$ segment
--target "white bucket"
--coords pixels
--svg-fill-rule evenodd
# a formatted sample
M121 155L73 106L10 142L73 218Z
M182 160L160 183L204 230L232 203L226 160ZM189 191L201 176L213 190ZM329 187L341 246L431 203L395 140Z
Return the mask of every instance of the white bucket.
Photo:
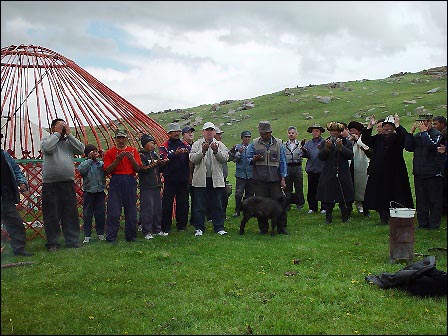
M409 208L390 208L390 217L399 218L413 218L415 214L415 209Z

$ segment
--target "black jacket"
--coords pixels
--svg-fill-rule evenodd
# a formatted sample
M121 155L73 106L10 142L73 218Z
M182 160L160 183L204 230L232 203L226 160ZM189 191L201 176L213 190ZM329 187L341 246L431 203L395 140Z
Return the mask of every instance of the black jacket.
M406 150L410 152L414 152L413 163L413 174L420 176L441 176L444 162L444 154L438 153L437 148L442 144L443 138L441 133L437 130L431 127L427 132L420 132L414 135L407 133L404 145Z

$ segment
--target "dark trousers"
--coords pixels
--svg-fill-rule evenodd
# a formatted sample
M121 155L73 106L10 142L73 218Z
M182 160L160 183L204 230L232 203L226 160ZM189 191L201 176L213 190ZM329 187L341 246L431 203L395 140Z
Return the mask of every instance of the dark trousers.
M194 226L194 204L195 206L194 199L194 187L191 185L189 185L189 189L190 203L190 212L189 210L190 215L190 219L189 221L190 225Z
M162 201L162 213L161 228L163 232L171 232L174 197L176 200L176 211L175 209L176 226L178 230L185 230L187 225L188 220L189 202L188 203L189 195L189 186L188 181L184 182L171 182L165 181L163 192Z
M446 216L447 214L447 170L445 167L442 172L443 176L442 178L443 182L442 181L443 186L442 197L442 216Z
M107 208L106 237L107 241L112 242L116 240L120 226L120 219L122 208L124 208L125 220L125 237L126 241L134 241L136 237L137 215L137 208L136 204L137 198L137 185L135 177L132 175L122 175L116 174L111 177L109 185Z
M253 182L252 179L246 179L238 177L236 177L235 196L235 211L239 216L241 203L243 199L247 199L249 197L254 196L253 186Z
M80 228L79 216L74 181L65 181L63 182L43 183L42 192L42 209L44 225L47 240L46 247L48 248L61 246L58 242L62 227L62 233L64 237L66 246L70 248L79 244Z
M340 210L343 223L344 222L348 220L350 218L351 214L351 203L340 202L338 203ZM335 203L325 202L324 204L326 212L326 221L330 223L332 222L332 216Z
M318 202L316 199L317 189L321 173L307 172L308 187L307 194L307 200L309 207L310 210L312 210L316 212L318 211ZM323 203L321 203L321 210L322 210L326 209Z
M142 228L142 232L145 237L149 233L156 234L161 231L161 225L162 203L160 191L159 187L155 188L147 189L140 189L140 220Z
M304 202L303 185L303 175L302 166L287 166L288 175L285 179L286 186L285 191L287 197L290 197L290 194L294 192L297 196L297 199L300 200L298 206L303 206L305 201Z
M225 189L225 187L214 188L213 185L212 178L207 178L206 187L195 187L194 194L195 201L194 214L194 223L195 229L205 231L205 225L206 211L210 214L213 224L215 234L216 233L224 229L224 225L225 215L222 206L222 197L223 193L222 189Z
M274 199L277 199L281 197L285 197L282 190L280 185L280 181L272 182L268 182L253 180L254 192L256 197L262 197ZM285 230L287 225L287 215L285 211L282 215L277 221L277 230L279 233Z
M414 176L414 181L416 200L416 213L419 227L435 229L440 227L442 214L442 201L443 181L441 176L426 177Z
M10 244L13 252L23 252L25 248L26 242L26 232L23 221L17 209L15 202L14 195L3 191L1 198L1 221L5 226L6 231L7 231L10 238Z
M97 235L103 235L105 230L105 208L105 191L101 192L94 193L86 192L83 193L83 229L85 237L91 237L92 229L92 219L95 218L95 228Z

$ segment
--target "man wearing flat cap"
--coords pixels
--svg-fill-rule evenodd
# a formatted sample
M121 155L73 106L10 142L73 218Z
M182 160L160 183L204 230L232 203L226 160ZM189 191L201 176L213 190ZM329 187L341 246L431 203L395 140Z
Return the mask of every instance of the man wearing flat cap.
M252 175L253 170L251 165L247 159L247 155L248 153L247 149L250 143L251 139L251 132L247 130L240 133L241 143L235 145L230 151L232 159L230 159L236 163L235 172L236 181L235 192L235 211L232 217L239 217L241 204L243 199L247 199L249 197L254 196L253 188Z
M137 187L136 174L139 170L142 164L138 151L135 147L127 145L128 139L128 131L125 129L117 129L115 133L115 146L106 151L104 158L104 171L111 176L108 189L107 213L106 224L106 241L112 243L116 241L120 227L120 218L122 210L124 207L125 219L125 240L128 242L135 242L137 234Z
M413 170L416 201L416 211L418 223L418 228L425 229L439 229L441 223L442 213L442 195L443 185L442 174L444 156L436 150L442 144L442 134L437 130L432 127L432 123L433 115L429 113L424 113L419 115L406 137L404 145L406 150L414 153L413 160ZM413 134L417 128L420 130L417 134Z
M169 137L159 148L159 156L164 159L168 159L168 162L163 166L161 170L164 180L164 186L162 200L162 220L161 224L163 235L169 234L171 230L174 199L176 200L176 207L175 212L176 226L178 231L185 231L188 221L189 201L189 178L190 174L189 161L189 155L191 147L187 142L180 139L181 131L181 126L177 123L171 123L168 128L167 132Z
M260 121L258 125L259 137L255 138L248 147L248 153L247 158L253 167L253 174L252 176L255 196L277 199L285 195L283 191L286 186L285 178L287 175L287 169L285 149L281 139L272 136L272 129L269 121ZM281 234L289 234L286 230L287 222L287 217L286 212L278 219L277 226L277 232ZM264 234L268 232L263 229L260 233Z

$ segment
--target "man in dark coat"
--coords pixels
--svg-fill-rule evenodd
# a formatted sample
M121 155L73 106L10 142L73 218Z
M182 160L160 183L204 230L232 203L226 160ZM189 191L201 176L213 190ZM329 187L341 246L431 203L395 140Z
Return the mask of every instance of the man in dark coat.
M331 122L327 124L327 129L332 135L325 140L325 145L319 149L318 158L325 162L320 176L317 190L316 199L325 204L326 214L326 224L332 224L332 214L335 203L339 203L342 217L342 222L348 222L351 217L351 210L354 199L354 189L349 166L349 160L353 159L353 144L346 138L340 135L344 128L341 123L335 122Z
M399 119L398 115L392 116L388 116L382 125L383 129L382 133L372 136L372 127L376 123L374 115L372 115L367 128L363 130L362 135L363 142L373 150L373 155L370 161L368 172L369 177L367 182L364 201L368 209L376 210L379 213L382 224L387 224L390 216L389 211L391 201L393 201L392 207L403 207L412 208L414 207L410 184L406 164L403 155L404 143L407 132L399 123Z
M442 135L439 131L432 127L433 114L428 113L424 114L420 114L413 126L410 133L407 134L405 142L405 149L414 153L413 162L413 170L416 201L416 211L419 228L428 229L437 229L440 227L442 215L442 192L443 184L442 173L444 161L444 156L436 150L442 143ZM420 132L413 134L418 127Z

